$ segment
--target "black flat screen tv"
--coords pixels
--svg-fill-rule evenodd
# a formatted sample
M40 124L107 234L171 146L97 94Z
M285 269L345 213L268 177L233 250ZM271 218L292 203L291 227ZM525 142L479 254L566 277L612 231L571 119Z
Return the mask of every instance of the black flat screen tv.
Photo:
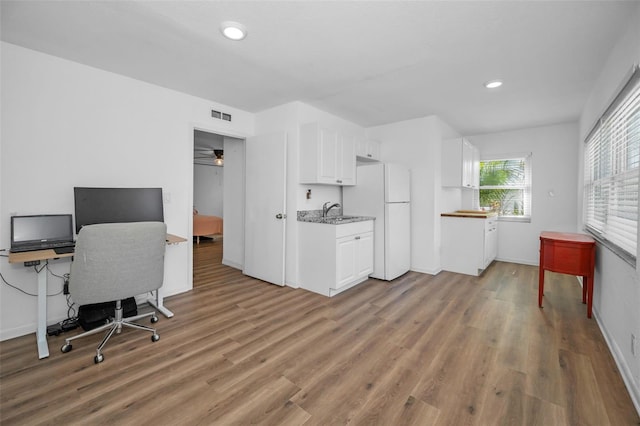
M162 188L113 188L91 187L74 187L75 211L75 227L77 234L84 225L94 224L152 221L164 222Z

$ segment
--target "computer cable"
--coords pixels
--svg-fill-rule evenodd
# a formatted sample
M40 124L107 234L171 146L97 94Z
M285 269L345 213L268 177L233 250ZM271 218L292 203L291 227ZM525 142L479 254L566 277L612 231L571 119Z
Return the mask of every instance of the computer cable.
M8 282L2 274L1 272L0 275L0 279L1 277L3 283L12 288L26 295L34 297L36 297L39 295L30 293L20 288L19 287ZM48 294L45 296L49 297L56 296L64 293L62 288L59 292L52 294ZM43 271L41 270L45 267L48 262L39 270L34 266L34 270L37 272Z

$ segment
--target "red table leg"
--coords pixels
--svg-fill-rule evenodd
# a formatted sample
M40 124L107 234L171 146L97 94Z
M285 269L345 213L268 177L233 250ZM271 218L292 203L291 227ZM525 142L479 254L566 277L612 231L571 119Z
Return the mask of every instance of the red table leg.
M591 275L583 278L587 281L587 317L590 318L592 317L592 309L593 295L594 279L593 275ZM583 282L583 286L585 285Z
M544 261L544 245L541 245L540 250L539 276L539 290L538 297L539 307L542 308L542 302L544 291L544 267L543 269Z
M542 308L542 300L544 293L544 271L549 271L583 277L582 302L587 304L587 317L592 318L592 309L595 273L595 260L596 242L591 236L580 234L544 231L540 235L540 256L539 279L539 307Z

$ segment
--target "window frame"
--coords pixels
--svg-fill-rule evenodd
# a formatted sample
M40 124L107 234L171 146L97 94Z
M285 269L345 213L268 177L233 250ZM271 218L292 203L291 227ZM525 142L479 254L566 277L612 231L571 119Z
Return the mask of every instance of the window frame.
M502 215L498 212L498 220L503 221L530 223L532 216L532 153L528 153L514 153L502 155L497 155L489 156L480 160L480 163L484 163L496 161L520 160L524 161L524 175L523 182L517 184L493 185L483 185L479 184L478 189L478 202L480 199L480 193L482 190L503 189L513 189L523 191L522 198L524 215Z
M584 139L583 218L584 231L590 234L600 243L633 267L637 266L638 242L637 238L639 222L638 211L638 185L640 177L640 70L636 64L613 100Z

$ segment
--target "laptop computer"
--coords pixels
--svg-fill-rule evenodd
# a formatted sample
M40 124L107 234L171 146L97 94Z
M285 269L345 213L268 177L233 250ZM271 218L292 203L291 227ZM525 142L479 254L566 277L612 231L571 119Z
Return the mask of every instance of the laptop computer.
M49 214L45 215L11 216L11 243L10 252L14 253L50 249L58 249L62 248L61 252L72 250L75 244L74 239L72 216L71 214Z

